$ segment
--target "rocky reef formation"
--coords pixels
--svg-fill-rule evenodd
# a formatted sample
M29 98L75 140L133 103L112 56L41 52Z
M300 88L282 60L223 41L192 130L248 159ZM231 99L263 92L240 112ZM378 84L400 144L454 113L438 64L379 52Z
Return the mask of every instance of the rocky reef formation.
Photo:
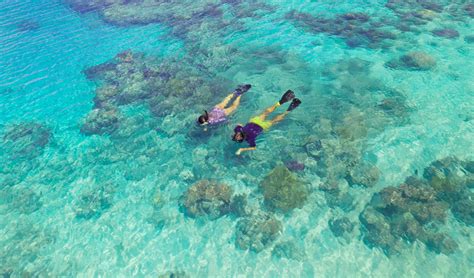
M80 130L83 134L89 135L96 134L100 135L113 133L119 126L120 113L118 109L110 106L105 108L95 109L89 112L89 113L85 119L83 124Z
M291 149L291 153L302 152L306 168L318 174L322 179L322 185L320 189L324 191L329 206L333 208L339 207L346 211L353 209L353 201L345 182L352 187L372 187L378 183L380 174L375 161L369 158L365 150L367 146L367 138L373 138L388 128L406 124L409 120L409 115L412 110L402 92L386 86L382 81L372 76L370 62L359 59L348 59L325 65L319 74L331 82L322 85L317 89L321 93L317 96L318 104L314 106L315 112L312 118L302 120L307 127L309 135L301 139L296 149Z
M282 223L272 215L264 213L259 213L246 217L242 218L237 222L236 229L236 245L241 249L245 250L249 249L255 252L259 252L263 250L274 242L282 231Z
M8 153L10 154L13 159L30 159L41 155L44 149L51 139L52 133L48 127L36 122L23 122L16 124L10 124L6 126L3 136L2 148Z
M391 12L376 13L372 12L370 15L362 12L349 12L330 18L323 14L304 13L294 10L287 13L285 18L310 33L317 34L323 33L343 39L348 47L389 48L394 40L400 41L407 38L404 34L411 32L417 34L423 32L431 32L433 36L454 39L459 37L459 32L453 28L445 27L432 30L427 29L432 21L451 22L466 22L473 17L474 11L474 5L465 1L461 1L457 3L448 0L432 1L417 1L389 0L385 5ZM412 44L411 40L406 40L405 43Z
M436 29L432 31L432 34L439 37L442 37L451 39L458 38L460 34L459 33L459 32L453 29L447 28L443 28L441 29Z
M352 47L386 48L387 46L384 41L396 39L396 35L385 28L376 27L383 24L383 23L373 20L368 14L362 13L349 13L341 14L333 18L327 18L323 16L317 16L302 12L292 11L287 13L285 18L298 26L303 28L309 32L317 34L320 33L325 33L339 37L345 40L347 46Z
M376 166L366 162L361 162L355 167L350 167L347 172L346 179L350 186L357 185L361 185L365 187L371 187L375 185L379 179L380 175L380 171Z
M94 108L85 119L81 131L86 134L103 134L112 133L119 128L122 118L119 107L130 104L146 104L155 116L165 116L172 113L182 112L193 106L198 110L205 109L214 99L224 95L228 89L225 89L227 82L218 78L209 79L208 75L195 68L182 63L178 63L173 60L165 60L146 56L141 53L134 53L126 51L116 55L112 60L86 69L84 73L89 79L98 83L98 87L94 99Z
M233 192L232 188L227 185L207 180L201 180L190 187L184 194L181 200L181 205L185 210L186 215L193 217L201 217L205 216L211 219L216 219L230 212L231 210L231 199Z
M0 172L0 190L5 188L5 201L13 198L11 203L13 207L17 207L21 213L28 214L36 210L36 208L41 206L40 203L35 201L40 198L32 191L28 188L22 186L15 189L9 189L6 187L12 187L20 183L31 175L31 173L43 165L44 161L42 155L47 147L52 145L52 140L53 136L50 128L42 123L30 121L15 123L7 123L0 131L0 159L1 163ZM23 208L15 206L16 202L13 199L18 199L18 203L22 203L26 206ZM23 197L21 191L25 191Z
M454 216L460 221L468 225L474 225L474 195L471 190L474 188L474 172L473 161L462 161L455 157L448 157L432 162L424 171L423 176L434 190L438 199L448 203Z
M284 164L290 171L297 172L304 171L305 167L304 163L300 162L296 160L286 160Z
M342 218L335 219L331 219L328 224L330 229L336 237L341 237L352 232L355 226L355 224L346 217L342 217Z
M294 241L288 240L275 244L275 245L272 251L272 256L273 256L280 259L284 258L292 260L303 261L306 256L304 248Z
M261 183L261 187L264 196L265 204L270 210L275 211L289 212L295 208L301 208L304 204L307 198L308 192L303 182L296 176L283 166L277 166L267 175Z
M113 202L113 195L115 191L111 184L103 184L105 185L95 186L91 188L82 189L78 195L73 202L72 207L74 212L77 219L82 220L86 220L97 219L112 206Z
M70 7L80 13L97 12L104 21L111 24L119 26L142 25L153 23L159 23L168 26L175 37L183 38L189 41L196 41L205 36L216 34L221 34L227 31L238 30L242 28L241 20L260 16L260 13L273 11L273 7L260 1L254 1L251 6L243 1L223 1L205 0L201 1L181 0L171 0L165 1L157 0L135 1L109 0L66 0ZM227 16L230 14L234 15L231 17Z
M434 162L426 168L423 175L425 179L414 177L407 178L404 184L396 187L388 187L375 194L365 209L360 215L360 219L364 227L364 242L371 247L380 247L388 254L400 253L407 243L412 243L417 240L423 242L431 250L438 253L451 254L457 250L458 245L447 233L443 232L441 228L445 222L450 208L457 219L468 225L472 225L474 202L472 195L468 189L468 185L472 182L473 175L468 169L468 162L464 162L452 157L448 157Z
M161 274L157 277L162 278L185 278L190 277L183 271L169 271L163 274Z
M42 204L40 196L30 189L25 187L14 186L16 187L7 187L0 190L0 204L4 204L13 210L18 212L22 214L30 214L38 210L42 207Z
M338 181L331 178L325 180L319 188L322 192L323 191L326 199L327 205L331 208L336 209L334 208L339 208L346 212L351 211L354 207L354 197L349 193L347 188L339 185Z
M6 240L2 240L2 255L0 259L0 273L5 277L27 277L47 275L47 272L44 267L49 263L48 258L42 255L45 248L54 243L54 238L51 233L43 229L36 224L22 217L8 222L9 223L2 231Z
M464 41L467 43L472 44L474 43L474 35L468 35L464 37Z
M419 51L413 51L415 52L410 52L402 56L398 59L392 60L385 64L387 65L385 66L396 69L415 70L424 71L432 69L436 66L436 60L432 57L426 53Z

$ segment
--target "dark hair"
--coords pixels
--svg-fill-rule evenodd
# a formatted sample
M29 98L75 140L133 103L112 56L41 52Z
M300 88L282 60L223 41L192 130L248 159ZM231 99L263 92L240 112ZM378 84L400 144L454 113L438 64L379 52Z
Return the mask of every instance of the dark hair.
M197 122L202 125L202 124L206 123L209 119L208 113L205 109L204 113L205 112L203 115L199 116Z
M241 131L237 131L237 133L236 131L232 137L232 140L240 143L244 141L245 137L245 133L244 133ZM237 134L240 134L241 135L241 139L237 140L236 138Z

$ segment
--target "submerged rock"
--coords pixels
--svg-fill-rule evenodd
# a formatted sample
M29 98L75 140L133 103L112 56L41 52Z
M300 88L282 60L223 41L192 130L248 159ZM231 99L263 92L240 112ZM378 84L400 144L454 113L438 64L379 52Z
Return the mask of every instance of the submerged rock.
M227 184L221 184L207 180L201 180L193 185L186 191L181 200L181 205L185 208L186 214L191 217L200 217L205 216L211 219L216 219L230 212L231 208L231 198L234 191ZM232 203L237 211L242 209L238 203ZM241 199L236 201L241 202Z
M102 214L105 211L111 207L111 203L110 196L102 191L92 192L81 195L74 203L73 208L77 219L83 219L87 220L99 218Z
M258 214L243 218L237 222L236 229L236 245L241 249L245 250L249 249L255 252L259 252L261 251L273 243L282 231L282 224L272 215L264 213Z
M81 128L82 133L87 135L100 134L98 135L106 134L110 134L114 132L119 126L119 118L121 117L120 113L118 109L113 107L107 107L105 108L95 109L90 112L87 116L84 123Z
M465 195L470 184L474 182L474 175L464 168L467 164L454 157L448 157L433 162L423 171L423 176L428 182L431 187L436 191L437 197L449 203L453 203L461 199L463 195Z
M450 39L459 37L459 32L454 29L446 28L442 29L436 29L432 31L432 34L439 37L450 38Z
M465 42L470 44L474 43L474 35L467 35L469 36L465 36L464 39Z
M47 225L40 225L37 220L32 222L23 217L19 217L15 219L11 218L5 218L5 221L10 220L7 225L2 226L2 234L5 238L1 243L2 253L0 267L0 274L7 275L1 277L26 277L41 276L45 270L45 264L53 263L43 256L45 250L55 243L56 238L52 236L56 233L49 232Z
M263 192L265 203L271 210L280 210L283 212L288 212L295 208L301 208L304 204L307 198L308 192L303 182L293 174L284 166L277 166L268 174L262 182L261 187Z
M363 234L364 234L363 239L364 243L370 247L379 247L387 254L394 254L399 253L402 249L401 242L393 234L392 236L390 224L388 220L384 215L371 207L367 207L360 215L360 220L364 227Z
M462 161L454 157L447 157L431 163L424 171L423 178L412 176L407 178L404 184L397 187L387 187L375 194L360 216L363 227L364 242L371 247L380 247L388 254L399 253L404 246L400 242L411 243L418 241L425 243L428 248L437 253L451 254L458 249L458 244L447 234L438 232L439 229L432 228L444 224L448 215L449 209L458 220L470 225L474 225L474 207L473 196L469 189L469 185L473 182L471 162Z
M322 145L321 140L317 140L313 142L311 142L305 145L306 151L307 153L313 157L318 158L321 156L322 149Z
M40 24L36 21L28 19L29 20L23 20L19 22L16 26L18 30L23 32L34 31L38 30L40 28Z
M343 218L335 219L331 219L328 224L330 229L336 237L341 237L345 234L351 233L354 228L355 224L352 222L346 217L341 217Z
M276 257L277 258L285 258L287 259L300 261L304 259L305 257L305 252L303 247L297 245L295 242L291 241L286 241L276 244L272 251L272 256Z
M370 16L363 13L345 13L332 18L326 18L319 16L315 16L308 13L303 13L293 10L286 14L286 19L298 26L304 28L309 32L316 33L325 33L343 38L349 47L360 47L381 48L385 47L384 42L387 40L396 38L395 34L385 29L379 28L377 27L383 27L383 22L374 20L370 20Z
M453 205L452 209L451 209L454 216L459 220L470 226L474 226L474 195L472 194L468 194L459 201L455 202Z
M415 52L410 52L402 56L398 59L390 61L391 62L386 63L386 66L396 69L414 70L418 70L423 71L432 69L436 64L436 60L432 57L426 53L419 51L413 51Z
M354 198L349 192L343 191L338 189L338 190L327 192L325 192L325 196L327 203L329 207L334 209L338 207L343 210L343 211L348 212L354 209Z
M183 271L169 271L163 274L161 274L157 277L162 278L186 278L190 277Z
M11 124L6 126L3 138L4 148L15 157L20 158L32 158L41 154L46 146L50 141L51 137L51 130L44 125L34 122L25 122L17 124Z
M441 233L437 233L428 237L426 244L427 244L428 248L429 248L437 253L441 253L449 255L450 254L454 253L459 247L457 243L450 237L446 234Z
M347 174L346 179L350 185L362 185L367 187L371 187L375 185L379 179L380 173L379 169L375 166L367 163L359 163L349 169Z
M245 194L240 194L232 197L232 199L229 208L230 213L238 217L246 216L248 214L247 209L247 195Z
M16 211L23 214L30 214L38 210L42 207L42 203L39 197L35 192L28 188L24 188L16 186L11 188L6 188L0 191L0 195L1 199L0 204L5 203L11 208Z
M285 161L285 165L290 171L297 172L302 171L306 168L305 167L304 163L301 163L296 160L288 160L290 161Z

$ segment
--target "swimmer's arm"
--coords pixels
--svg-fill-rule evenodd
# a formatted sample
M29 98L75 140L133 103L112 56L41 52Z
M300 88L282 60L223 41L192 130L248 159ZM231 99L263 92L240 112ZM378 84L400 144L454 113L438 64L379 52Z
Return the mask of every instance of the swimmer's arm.
M240 155L242 152L247 151L251 151L256 150L256 147L250 147L246 148L242 148L238 149L238 152L237 150L236 155Z

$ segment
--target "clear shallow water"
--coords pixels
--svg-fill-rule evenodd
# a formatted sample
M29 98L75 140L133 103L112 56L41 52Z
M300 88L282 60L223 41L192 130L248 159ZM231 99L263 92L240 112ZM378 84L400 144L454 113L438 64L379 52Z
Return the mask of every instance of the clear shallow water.
M128 275L153 276L172 271L184 271L190 276L304 276L442 276L465 277L472 275L473 263L472 227L457 219L449 211L441 229L450 235L460 247L451 254L438 254L419 241L407 245L400 254L387 256L380 247L371 248L362 240L366 232L359 216L375 194L387 186L397 186L417 170L422 175L423 169L435 160L450 156L465 160L473 160L473 50L468 38L472 33L472 18L465 12L451 12L470 3L460 1L444 8L444 12L425 12L430 20L416 27L418 32L403 32L393 27L400 19L380 1L370 3L347 1L341 2L271 1L249 5L234 0L217 7L224 11L221 16L212 9L200 15L178 17L187 9L168 17L145 16L145 21L114 16L114 11L97 6L92 12L80 13L78 8L59 1L5 1L0 10L0 122L2 130L1 211L1 272L15 276ZM193 82L184 83L183 95L168 93L169 87L153 87L153 94L162 94L173 101L161 107L149 96L117 105L122 114L118 128L101 135L86 135L80 131L88 113L93 109L95 90L109 84L104 78L93 81L86 78L84 69L109 61L128 48L133 53L144 53L148 67L162 63L174 64L181 79L189 77L208 82L212 96ZM282 223L282 230L275 241L259 252L243 250L236 245L236 230L241 217L226 215L214 220L191 217L184 212L179 200L187 189L201 179L213 179L228 185L237 193L247 193L249 212L268 211ZM233 123L242 122L275 102L286 89L293 88L304 104L260 139L258 151L239 157L234 156L237 146L229 140L233 126L225 126L211 132L211 136L195 136L194 120L202 109L211 107L239 83L253 84L252 90L244 95L240 109L231 119ZM305 203L288 213L273 212L265 206L259 184L274 166L294 159L305 164L305 170L296 173L310 192ZM351 47L347 33L318 29L322 23L289 15L291 11L310 14L317 18L330 18L349 12L363 12L371 15L370 23L389 17L381 28L396 34L396 38L365 43L368 37L362 34L362 45ZM15 145L6 139L10 125L25 122L36 121L51 130L47 144L35 141L33 151L21 152L30 142L20 141ZM373 187L348 186L343 172L351 155L376 166L381 174ZM436 66L426 71L388 67L384 64L411 51L424 51L436 61ZM321 187L335 179L340 189L354 197L353 206L333 205ZM354 230L343 238L334 236L327 221L344 216L355 223ZM299 251L287 252L298 258L279 258L271 253L275 245L291 240ZM328 149L321 160L310 153L307 146L315 137ZM122 87L134 88L133 72L110 78ZM438 37L431 33L438 28L454 28L460 35L453 38ZM398 100L392 110L379 105L387 98ZM190 11L198 10L213 0L191 6ZM172 5L155 8L174 12ZM328 22L332 26L345 22Z

